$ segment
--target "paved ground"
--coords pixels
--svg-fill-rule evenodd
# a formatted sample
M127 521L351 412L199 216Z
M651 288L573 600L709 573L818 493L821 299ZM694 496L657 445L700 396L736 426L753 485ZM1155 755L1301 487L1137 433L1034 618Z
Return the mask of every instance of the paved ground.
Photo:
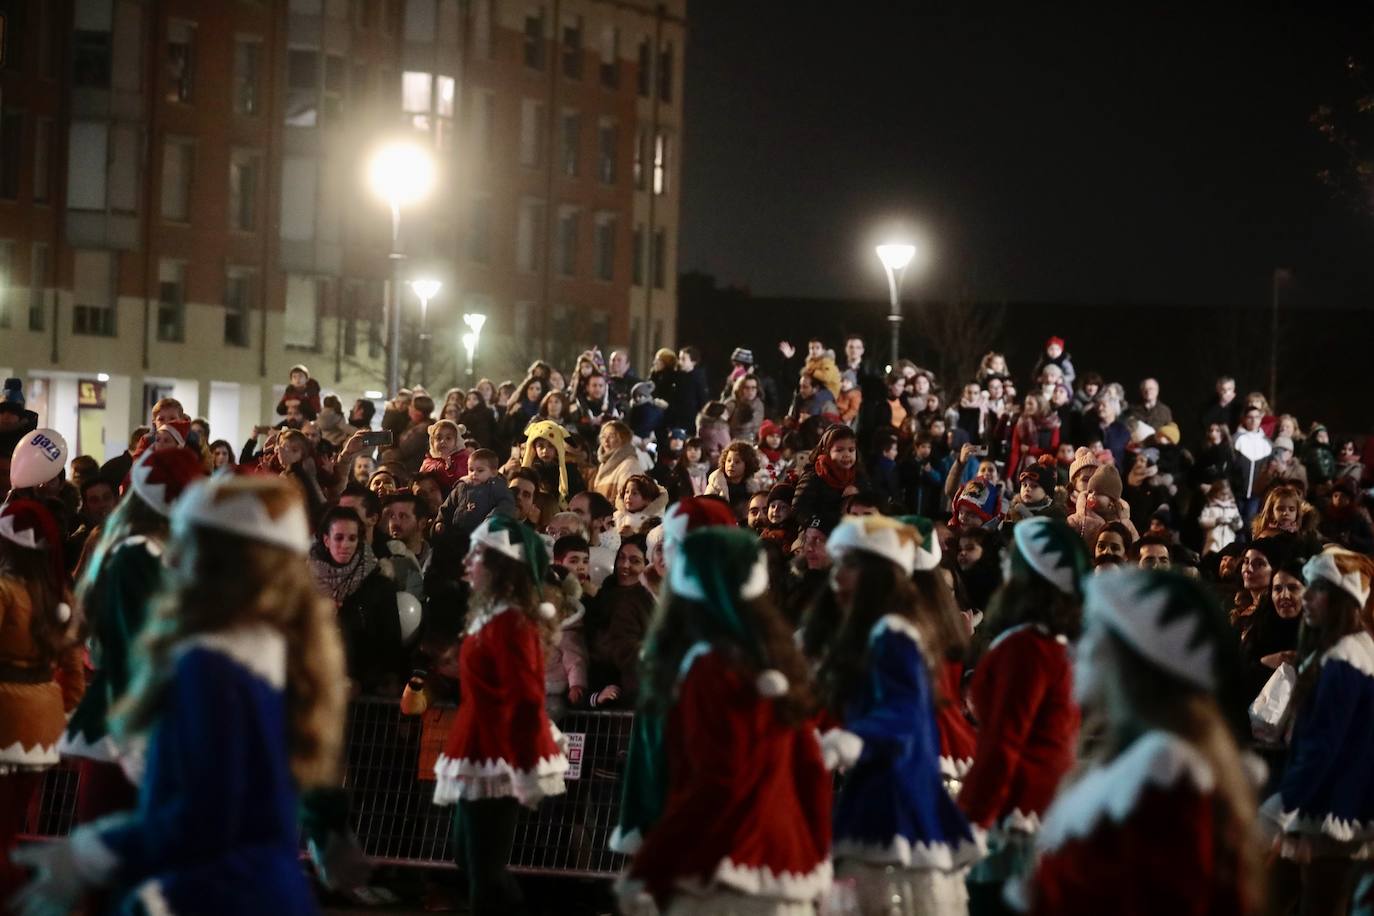
M461 874L454 870L386 869L374 874L373 885L387 889L397 897L396 903L374 904L332 897L322 900L323 914L381 913L390 916L427 916L433 912L468 913L467 907L462 904L466 891ZM534 916L597 916L614 913L609 881L526 877L520 879ZM448 900L454 908L440 910L428 909L425 904Z

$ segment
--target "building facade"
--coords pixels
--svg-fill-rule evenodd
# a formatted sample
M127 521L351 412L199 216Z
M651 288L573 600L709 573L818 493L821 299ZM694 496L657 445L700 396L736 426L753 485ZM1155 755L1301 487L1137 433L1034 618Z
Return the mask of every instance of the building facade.
M270 415L292 365L304 362L324 389L347 399L385 389L389 301L401 293L401 379L437 390L483 376L514 378L536 356L565 368L587 346L628 347L637 367L675 338L685 0L32 0L0 0L5 35L0 92L0 371L25 378L31 408L67 437L72 453L112 457L158 397L170 394L211 423L212 436L239 442ZM382 142L400 137L426 144L436 163L437 184L425 200L401 211L398 260L392 258L391 213L367 189L368 158ZM487 316L473 366L460 343L465 312ZM444 283L424 314L407 281L423 277Z

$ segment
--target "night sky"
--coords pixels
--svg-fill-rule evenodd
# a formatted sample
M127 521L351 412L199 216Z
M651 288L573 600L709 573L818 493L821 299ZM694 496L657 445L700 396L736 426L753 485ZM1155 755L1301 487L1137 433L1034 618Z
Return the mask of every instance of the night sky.
M1313 176L1331 154L1307 120L1316 105L1349 93L1342 66L1351 51L1368 53L1374 33L1374 3L1349 3L1358 10L1315 15L1292 3L1223 16L1212 3L1137 5L1040 4L902 3L757 0L695 0L689 3L681 264L760 294L883 297L885 281L871 246L884 225L906 221L929 239L930 263L906 288L920 296L1039 302L1266 305L1274 266L1295 268L1294 304L1374 307L1374 214L1358 217L1331 199Z

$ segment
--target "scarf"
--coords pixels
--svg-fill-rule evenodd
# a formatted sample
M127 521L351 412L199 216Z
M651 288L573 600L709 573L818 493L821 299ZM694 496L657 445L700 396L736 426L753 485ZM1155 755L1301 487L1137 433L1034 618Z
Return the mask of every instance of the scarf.
M818 476L829 486L841 492L845 489L854 484L857 469L853 466L847 469L841 468L832 461L827 454L822 454L815 460L815 470Z
M335 563L322 546L318 545L310 551L308 562L318 590L333 600L337 608L358 589L370 574L378 568L378 562L370 546L364 543L348 563L341 565Z

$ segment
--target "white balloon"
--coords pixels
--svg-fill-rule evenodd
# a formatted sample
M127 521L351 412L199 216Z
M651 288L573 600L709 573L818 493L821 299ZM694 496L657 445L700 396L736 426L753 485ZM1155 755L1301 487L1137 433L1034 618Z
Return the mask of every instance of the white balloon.
M398 593L396 600L403 644L408 644L417 633L422 619L422 606L420 601L412 594L403 591Z
M37 429L23 438L15 447L11 456L10 477L12 487L18 489L38 486L55 478L64 468L68 455L68 446L64 439L57 431L49 429Z

